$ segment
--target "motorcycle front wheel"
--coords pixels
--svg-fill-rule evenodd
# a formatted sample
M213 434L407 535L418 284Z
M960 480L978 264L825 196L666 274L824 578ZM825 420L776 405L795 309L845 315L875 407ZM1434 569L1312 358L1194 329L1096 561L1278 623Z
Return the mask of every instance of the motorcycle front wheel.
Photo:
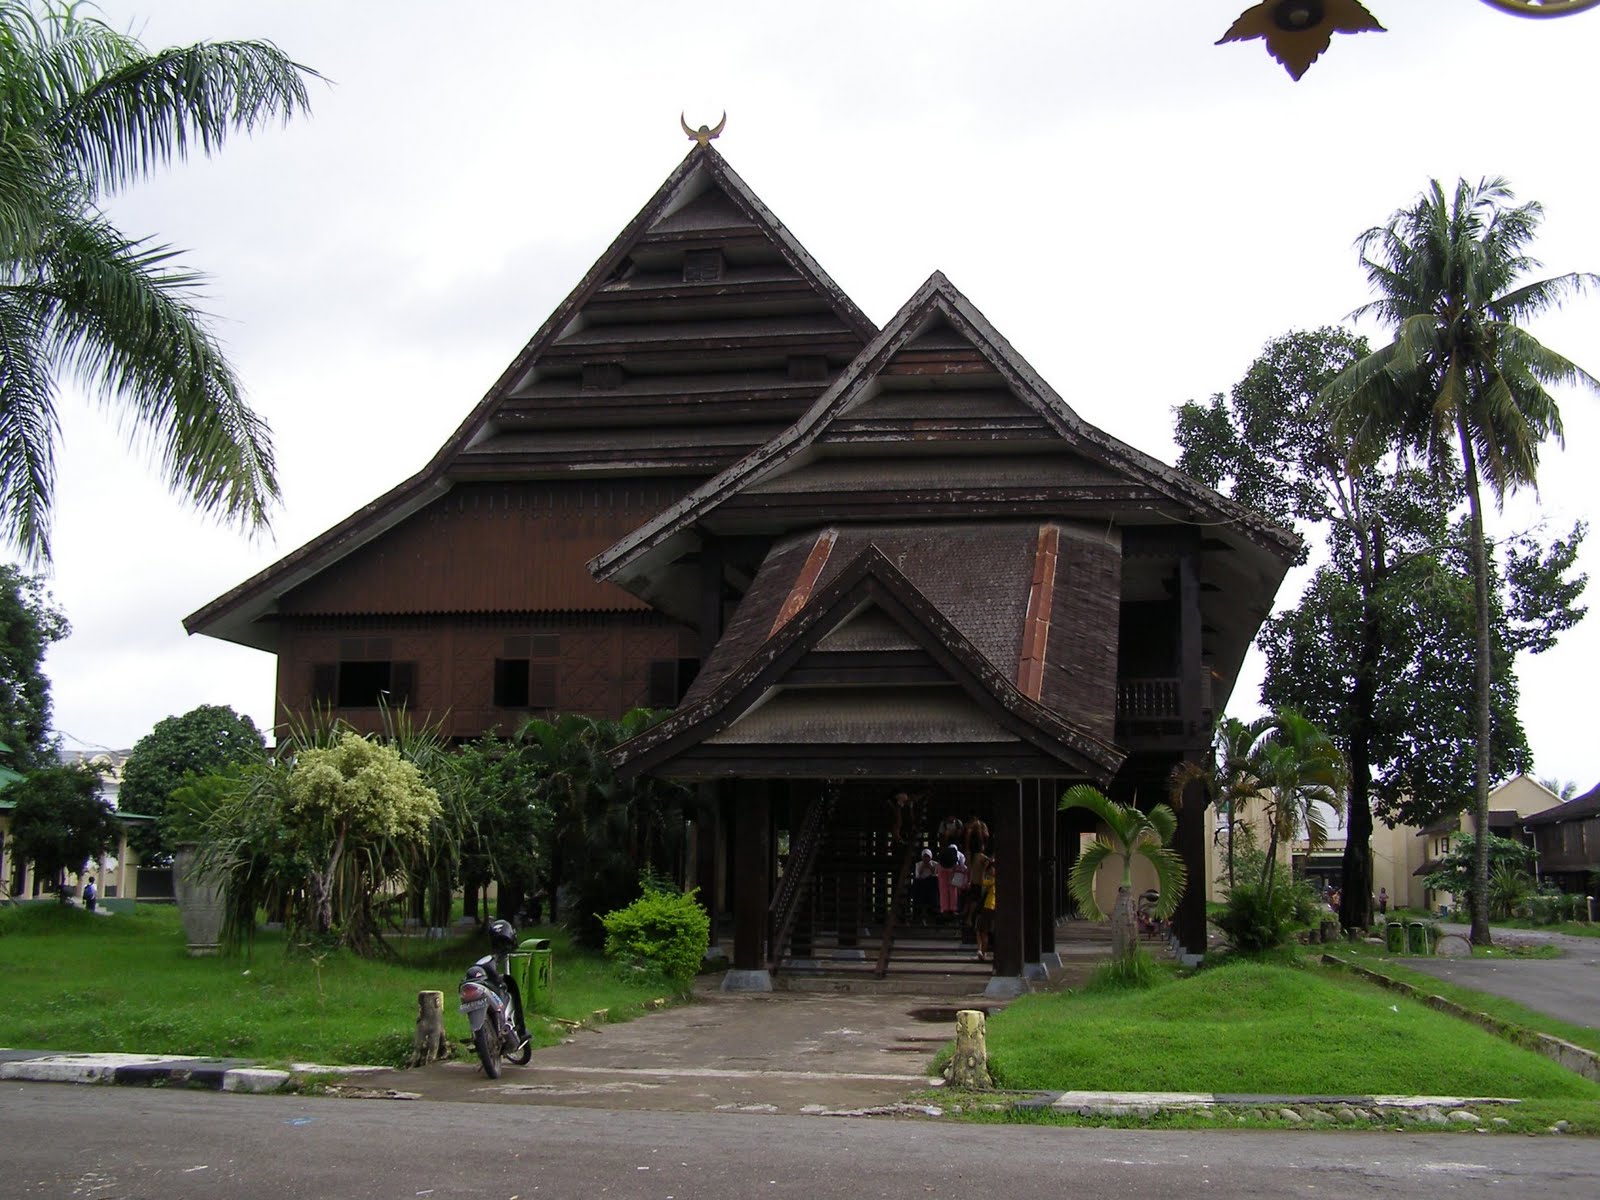
M512 1023L516 1036L521 1042L520 1048L514 1052L507 1049L507 1059L517 1065L527 1065L531 1059L532 1046L525 1022L522 1002L519 990L514 980L509 980L510 999Z
M491 1079L499 1078L501 1071L499 1038L492 1025L492 1013L486 1021L473 1031L473 1044L487 1077Z

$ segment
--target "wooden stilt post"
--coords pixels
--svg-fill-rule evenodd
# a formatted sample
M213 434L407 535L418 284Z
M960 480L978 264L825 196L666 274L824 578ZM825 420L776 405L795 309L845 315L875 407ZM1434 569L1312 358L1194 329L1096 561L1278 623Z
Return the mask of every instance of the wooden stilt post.
M736 794L735 915L734 965L724 978L723 989L731 991L771 991L771 976L766 967L768 907L771 895L770 864L770 807L768 787L765 781L738 781Z
M995 845L996 875L996 906L993 934L994 977L986 989L986 995L997 997L1014 996L1026 990L1023 974L1023 919L1024 891L1022 818L1023 782L1019 780L997 796L992 834Z

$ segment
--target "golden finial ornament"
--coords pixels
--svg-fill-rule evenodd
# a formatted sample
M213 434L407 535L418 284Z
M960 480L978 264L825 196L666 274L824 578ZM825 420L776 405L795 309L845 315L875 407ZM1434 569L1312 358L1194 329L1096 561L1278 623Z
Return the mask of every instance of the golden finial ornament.
M684 134L699 145L704 146L719 136L724 130L726 123L726 113L725 110L715 128L702 124L696 129L692 129L687 123L684 114L680 112L680 121Z

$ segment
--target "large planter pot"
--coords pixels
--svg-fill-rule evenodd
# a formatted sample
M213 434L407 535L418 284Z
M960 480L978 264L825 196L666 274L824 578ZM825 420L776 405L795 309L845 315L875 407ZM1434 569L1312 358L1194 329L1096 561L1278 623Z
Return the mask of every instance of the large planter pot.
M176 901L191 956L209 956L218 954L224 913L221 890L216 881L202 877L197 868L198 847L186 844L178 847L174 856L173 877Z

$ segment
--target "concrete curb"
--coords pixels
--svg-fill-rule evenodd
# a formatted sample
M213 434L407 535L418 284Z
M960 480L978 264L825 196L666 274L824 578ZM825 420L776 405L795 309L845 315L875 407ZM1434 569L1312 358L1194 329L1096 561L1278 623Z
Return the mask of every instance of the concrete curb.
M1325 952L1320 958L1324 963L1345 969L1384 988L1404 994L1434 1009L1467 1021L1514 1044L1544 1056L1562 1067L1594 1082L1600 1082L1600 1055L1563 1039L1541 1033L1482 1012L1476 1012L1445 998L1363 966L1343 960Z
M243 1060L108 1053L66 1054L62 1053L6 1051L6 1061L0 1062L0 1080L129 1086L176 1086L228 1092L259 1093L278 1091L291 1080L291 1072L264 1068Z

